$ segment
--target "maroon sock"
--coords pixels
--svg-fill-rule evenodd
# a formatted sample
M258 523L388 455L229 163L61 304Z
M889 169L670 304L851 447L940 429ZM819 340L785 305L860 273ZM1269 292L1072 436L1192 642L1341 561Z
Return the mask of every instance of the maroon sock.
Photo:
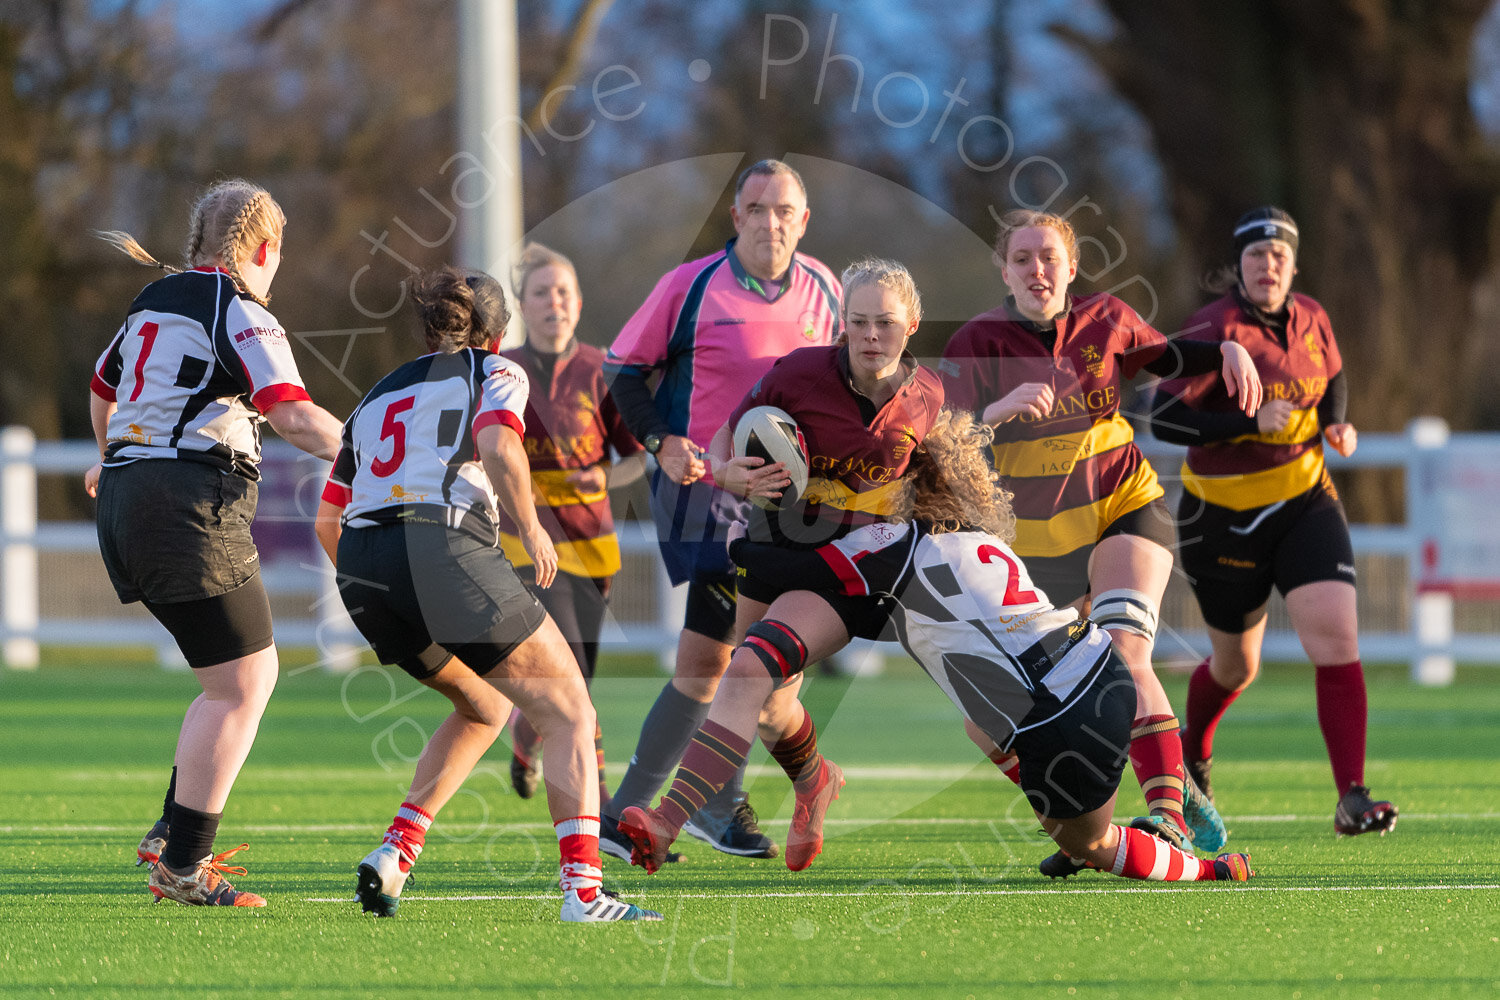
M1229 707L1241 693L1224 688L1211 676L1209 660L1205 659L1195 670L1189 682L1185 726L1182 737L1185 753L1192 755L1194 750L1198 759L1209 759L1212 755L1213 741L1216 728Z
M713 796L728 783L743 764L750 749L750 739L740 736L712 721L705 721L690 742L670 788L657 807L657 811L677 830Z
M805 776L804 771L814 775L821 759L817 747L817 735L810 716L804 709L802 722L794 734L778 741L775 745L766 747L795 785Z
M1335 783L1340 795L1352 785L1364 785L1367 721L1367 694L1361 661L1340 665L1317 665L1315 671L1316 702L1319 723L1328 752Z
M1129 756L1132 766L1144 795L1149 814L1168 816L1180 829L1186 829L1183 811L1184 768L1178 720L1172 715L1164 714L1137 719L1132 726Z

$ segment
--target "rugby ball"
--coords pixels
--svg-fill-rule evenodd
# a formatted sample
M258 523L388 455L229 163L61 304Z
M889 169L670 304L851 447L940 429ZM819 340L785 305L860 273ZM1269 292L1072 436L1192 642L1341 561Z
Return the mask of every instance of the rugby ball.
M788 413L774 406L764 405L747 410L734 427L733 442L735 456L761 457L768 464L782 462L792 481L783 491L781 498L752 497L751 502L765 509L777 509L794 503L806 491L809 480L809 458L804 439L795 421Z

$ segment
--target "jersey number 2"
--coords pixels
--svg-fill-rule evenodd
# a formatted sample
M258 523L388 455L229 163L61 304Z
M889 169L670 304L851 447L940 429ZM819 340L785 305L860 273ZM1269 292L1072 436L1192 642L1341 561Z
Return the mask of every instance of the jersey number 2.
M390 404L385 413L381 430L381 442L391 438L393 442L391 456L387 459L376 459L371 462L370 469L379 478L389 477L399 469L405 458L406 438L406 425L397 418L415 405L415 397L406 397Z
M991 545L981 545L976 554L981 562L987 564L997 559L1003 561L1008 569L1007 585L1004 597L1004 605L1039 603L1039 597L1034 590L1018 591L1019 579L1019 565L1001 549Z

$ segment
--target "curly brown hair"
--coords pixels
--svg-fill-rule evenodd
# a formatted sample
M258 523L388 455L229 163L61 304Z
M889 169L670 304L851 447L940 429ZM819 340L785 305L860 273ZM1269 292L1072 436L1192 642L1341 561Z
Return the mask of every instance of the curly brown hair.
M943 408L912 457L902 490L896 501L896 512L901 518L927 521L933 534L979 529L1011 542L1015 533L1015 517L1011 504L1012 494L998 484L999 475L991 468L984 454L993 437L993 430L967 412Z
M411 295L428 350L453 353L468 347L492 348L503 336L510 318L503 288L497 280L486 273L446 265L439 268L423 272L412 279Z

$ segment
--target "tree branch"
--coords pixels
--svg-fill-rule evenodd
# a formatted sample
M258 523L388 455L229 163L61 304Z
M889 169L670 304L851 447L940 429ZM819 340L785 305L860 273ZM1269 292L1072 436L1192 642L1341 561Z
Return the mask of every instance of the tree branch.
M611 6L614 0L588 0L579 9L567 33L567 40L562 59L554 72L541 91L541 96L525 117L525 127L533 132L542 125L543 106L551 93L576 79L580 67L598 32L600 23Z

